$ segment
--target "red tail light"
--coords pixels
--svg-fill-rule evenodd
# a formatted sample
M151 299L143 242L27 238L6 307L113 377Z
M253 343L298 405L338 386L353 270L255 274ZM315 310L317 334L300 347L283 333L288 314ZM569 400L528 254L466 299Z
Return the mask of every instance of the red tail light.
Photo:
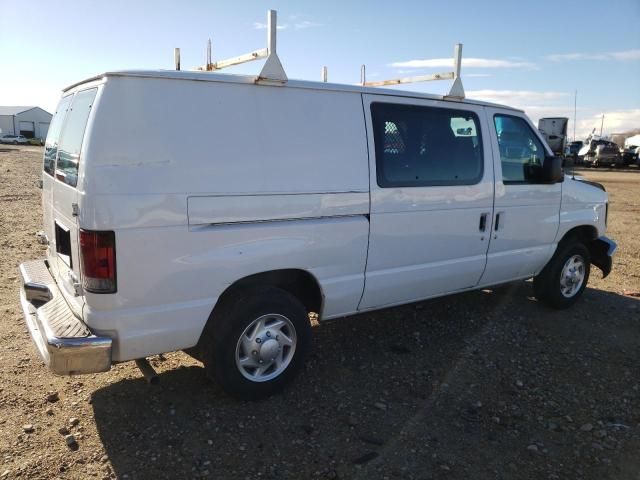
M80 229L80 246L83 286L85 290L95 293L115 293L117 288L116 283L116 267L115 234L113 231L89 231Z

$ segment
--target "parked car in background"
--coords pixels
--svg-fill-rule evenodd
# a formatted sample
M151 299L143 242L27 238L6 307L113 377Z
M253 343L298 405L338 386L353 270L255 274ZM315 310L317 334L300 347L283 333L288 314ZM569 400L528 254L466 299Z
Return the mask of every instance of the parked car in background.
M620 153L622 157L622 161L624 165L629 165L633 163L638 163L639 159L640 143L640 135L635 135L625 139L624 146L620 148Z
M637 162L638 160L637 151L639 147L632 146L625 148L620 146L620 153L622 160L622 164L626 166Z
M11 144L15 145L20 144L27 144L27 138L22 135L5 135L1 137L0 138L0 143L7 144Z
M45 140L41 138L31 138L27 140L27 143L30 145L39 146L43 146Z
M598 167L603 165L611 167L622 165L622 157L621 157L618 145L609 141L600 139L598 140L592 140L590 143L588 152L583 156L585 165L591 167Z
M567 145L565 152L565 156L568 158L572 158L573 159L576 164L578 159L578 154L581 148L583 147L584 143L583 141L574 141Z

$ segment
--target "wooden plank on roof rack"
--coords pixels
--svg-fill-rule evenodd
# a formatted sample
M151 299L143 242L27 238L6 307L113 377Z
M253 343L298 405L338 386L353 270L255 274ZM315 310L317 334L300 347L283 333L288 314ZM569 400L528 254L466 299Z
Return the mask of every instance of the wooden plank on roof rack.
M378 81L374 81L366 82L362 85L374 87L392 85L421 82L427 81L440 80L449 80L454 79L454 72L448 72L446 73L442 73L412 77L408 77Z

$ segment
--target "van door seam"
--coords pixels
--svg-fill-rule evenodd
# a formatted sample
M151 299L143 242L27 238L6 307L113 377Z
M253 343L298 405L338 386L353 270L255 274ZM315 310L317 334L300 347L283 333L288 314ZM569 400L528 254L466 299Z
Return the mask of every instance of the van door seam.
M489 226L488 231L488 241L485 253L485 262L484 267L476 285L480 285L487 269L489 257L489 253L492 241L493 230L495 221L496 199L496 159L494 154L493 141L494 132L488 119L489 118L488 113L485 107L482 107L482 109L485 127L488 131L488 143L491 154L491 158L492 176L493 180L492 185L492 203Z
M364 125L365 139L367 154L368 187L369 205L367 218L368 220L368 230L366 251L363 274L363 284L360 298L355 310L359 310L365 293L366 288L368 261L370 248L371 232L371 207L372 203L371 192L371 161L367 125L367 119L365 105L364 95L360 93L363 117L362 118Z

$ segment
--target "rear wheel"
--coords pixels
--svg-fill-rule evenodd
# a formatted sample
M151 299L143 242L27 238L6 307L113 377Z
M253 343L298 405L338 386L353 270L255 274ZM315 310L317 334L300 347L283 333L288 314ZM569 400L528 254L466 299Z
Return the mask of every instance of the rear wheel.
M588 282L590 271L590 256L589 251L585 245L577 240L560 246L552 258L539 275L534 278L534 292L537 299L554 308L561 309L567 308L574 304L582 294Z
M311 340L311 328L307 311L304 306L297 298L285 291L277 288L266 288L243 293L228 301L218 310L208 324L201 343L202 357L207 376L220 384L226 392L238 398L249 400L255 400L266 397L283 389L295 376L303 365Z

